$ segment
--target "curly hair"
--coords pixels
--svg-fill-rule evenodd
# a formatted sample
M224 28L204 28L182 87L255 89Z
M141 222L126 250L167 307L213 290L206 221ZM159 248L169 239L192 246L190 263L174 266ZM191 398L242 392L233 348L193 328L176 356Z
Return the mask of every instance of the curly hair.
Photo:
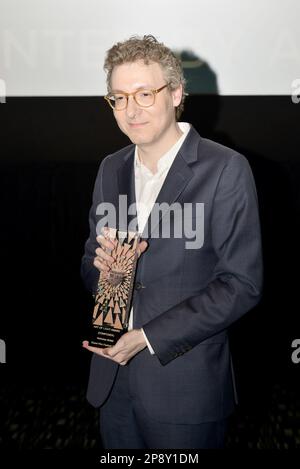
M123 42L118 42L111 48L107 52L104 64L104 69L107 74L107 85L108 91L111 91L111 78L112 72L115 66L138 61L143 60L146 65L153 63L158 63L162 68L166 80L169 84L170 90L176 90L181 84L183 90L181 103L176 109L176 117L178 120L184 108L185 92L185 80L180 59L167 47L162 43L158 42L156 38L152 35L144 35L143 37L137 36L133 36Z

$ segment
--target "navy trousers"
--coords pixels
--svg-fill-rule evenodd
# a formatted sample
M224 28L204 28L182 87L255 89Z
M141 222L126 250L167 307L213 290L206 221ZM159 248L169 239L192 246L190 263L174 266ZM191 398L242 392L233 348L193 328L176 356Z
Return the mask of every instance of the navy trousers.
M177 425L159 422L152 419L146 412L136 396L130 394L129 381L129 365L124 366L120 366L117 375L113 388L108 398L100 409L100 431L103 447L106 449L196 449L223 448L226 428L226 420L197 424L179 424Z

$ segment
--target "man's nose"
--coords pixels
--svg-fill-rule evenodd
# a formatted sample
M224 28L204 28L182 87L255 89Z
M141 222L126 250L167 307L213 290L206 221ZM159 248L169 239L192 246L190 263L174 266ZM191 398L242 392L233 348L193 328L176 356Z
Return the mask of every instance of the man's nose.
M126 111L129 118L131 118L135 117L140 109L135 100L133 96L128 96L127 100L128 99Z

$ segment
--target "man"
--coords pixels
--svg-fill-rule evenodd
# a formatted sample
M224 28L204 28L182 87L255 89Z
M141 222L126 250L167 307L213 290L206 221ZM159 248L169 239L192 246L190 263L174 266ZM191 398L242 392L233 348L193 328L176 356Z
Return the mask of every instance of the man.
M177 122L184 100L184 79L180 64L171 51L152 36L131 38L112 47L107 54L105 65L109 93L106 98L111 106L119 127L133 143L102 160L96 181L90 215L90 232L82 262L82 276L86 286L92 293L96 292L99 270L109 270L112 258L105 248L112 249L113 243L95 229L101 217L96 214L98 205L104 202L119 206L119 196L127 196L127 209L132 202L137 204L137 224L144 240L139 245L140 256L137 267L130 322L132 328L111 348L101 349L89 346L86 340L82 345L93 353L87 397L91 404L100 408L100 431L105 448L218 448L223 446L227 418L234 409L234 388L227 334L227 328L256 304L261 294L262 268L259 221L256 192L251 170L245 158L232 150L201 137L190 124ZM148 227L156 206L164 206L158 223ZM185 225L180 236L175 236L176 224L183 219ZM162 236L160 229L170 225L170 236ZM118 219L124 220L127 214L119 213ZM194 242L190 241L192 233L196 236Z

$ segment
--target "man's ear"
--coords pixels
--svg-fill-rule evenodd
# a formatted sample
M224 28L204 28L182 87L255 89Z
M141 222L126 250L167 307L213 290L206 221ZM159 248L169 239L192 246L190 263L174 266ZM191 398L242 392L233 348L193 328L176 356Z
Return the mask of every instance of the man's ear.
M183 89L181 83L176 89L172 91L172 95L173 103L174 107L178 107L180 105L182 98Z

